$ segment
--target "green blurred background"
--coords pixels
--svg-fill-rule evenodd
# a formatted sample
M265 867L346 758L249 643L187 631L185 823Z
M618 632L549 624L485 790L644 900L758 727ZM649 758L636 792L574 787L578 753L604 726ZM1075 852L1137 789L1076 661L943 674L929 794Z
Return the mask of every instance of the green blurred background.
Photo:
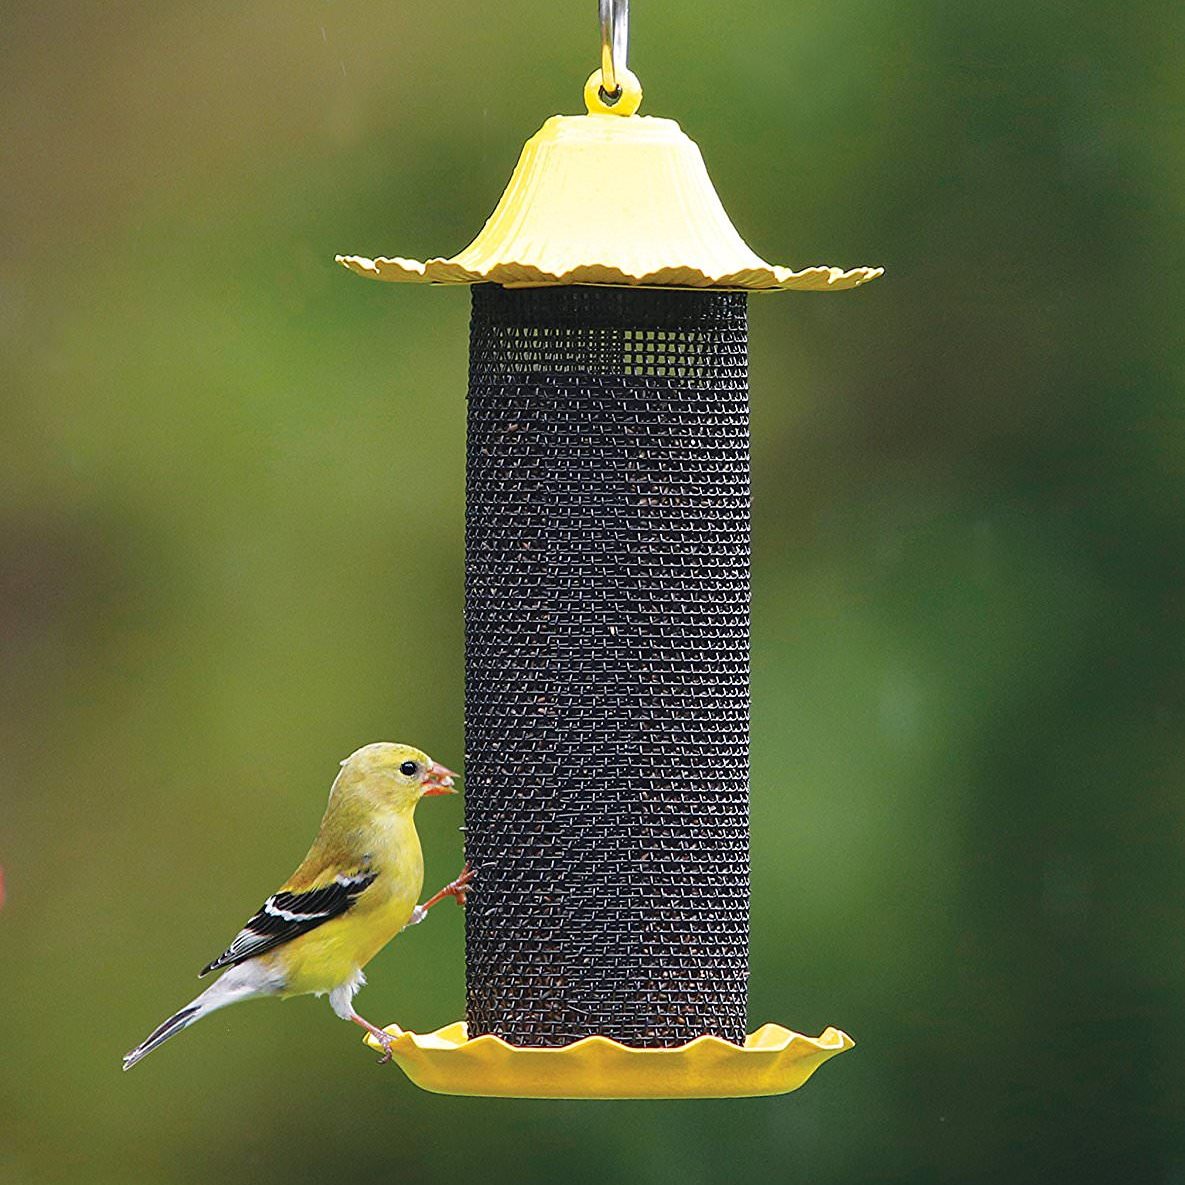
M435 1098L381 1069L321 1001L223 1011L124 1077L118 1057L196 988L195 974L305 850L338 759L374 738L410 739L450 764L462 758L462 522L467 293L367 284L334 267L333 253L447 255L465 244L494 205L523 141L553 111L575 112L597 51L593 2L377 3L372 0L144 0L0 4L0 851L9 893L0 921L0 1185L406 1182L858 1183L1185 1181L1185 864L1185 538L1183 380L1185 113L1180 4L939 0L635 0L631 57L651 113L677 117L700 144L733 221L759 252L779 262L886 265L887 277L854 294L765 296L751 300L755 491L752 1020L847 1028L860 1043L795 1095L771 1100L663 1104L528 1103ZM362 1011L424 1030L462 1015L462 916L448 907L376 960ZM421 811L430 883L457 871L461 806L452 799Z

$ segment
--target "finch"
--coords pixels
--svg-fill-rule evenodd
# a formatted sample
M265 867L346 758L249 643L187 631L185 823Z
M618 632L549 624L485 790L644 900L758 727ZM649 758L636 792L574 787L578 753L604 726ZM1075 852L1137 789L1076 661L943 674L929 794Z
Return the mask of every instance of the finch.
M365 745L341 763L317 837L302 864L245 925L227 949L199 973L224 972L212 985L159 1026L122 1060L125 1071L184 1028L226 1005L261 996L327 995L335 1015L360 1025L380 1042L389 1061L391 1037L353 1011L353 998L365 981L362 968L403 928L421 921L430 907L449 895L463 905L472 873L466 865L460 876L422 905L417 905L423 882L423 861L413 813L421 797L455 793L453 773L413 747L385 742Z

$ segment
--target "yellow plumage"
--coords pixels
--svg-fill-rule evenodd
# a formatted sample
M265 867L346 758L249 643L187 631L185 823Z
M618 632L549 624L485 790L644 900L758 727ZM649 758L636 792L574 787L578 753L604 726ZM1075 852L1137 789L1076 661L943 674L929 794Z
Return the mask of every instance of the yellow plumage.
M276 960L289 977L282 995L301 995L311 992L329 992L364 967L409 923L424 884L424 865L414 818L410 811L384 819L378 814L364 834L372 856L371 866L380 876L349 910L261 958ZM359 865L349 858L329 861L314 860L315 849L282 888L288 890L310 890L330 883L340 870Z
M351 999L364 981L362 969L400 930L421 920L429 907L447 895L462 903L471 874L467 870L422 906L417 906L423 883L423 858L414 820L415 807L424 795L453 793L453 775L414 747L380 742L364 747L346 759L333 785L319 832L305 860L239 933L228 949L202 972L229 968L209 989L169 1019L123 1059L125 1070L190 1023L227 1004L261 995L328 994L335 1013L366 1028L386 1045L386 1035L354 1012Z

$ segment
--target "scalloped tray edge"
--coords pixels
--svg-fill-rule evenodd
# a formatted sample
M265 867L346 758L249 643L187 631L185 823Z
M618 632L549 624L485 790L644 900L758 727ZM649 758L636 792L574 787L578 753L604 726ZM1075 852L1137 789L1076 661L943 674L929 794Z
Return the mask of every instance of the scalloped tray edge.
M393 1037L392 1058L417 1087L436 1093L493 1097L609 1099L751 1097L785 1093L800 1088L822 1063L855 1045L845 1032L829 1026L817 1037L809 1037L773 1023L764 1024L748 1036L743 1047L708 1034L679 1047L642 1049L626 1046L605 1036L594 1036L557 1048L517 1047L489 1034L469 1040L464 1022L456 1022L428 1034L417 1034L392 1025L385 1030ZM378 1052L382 1047L370 1034L364 1043Z

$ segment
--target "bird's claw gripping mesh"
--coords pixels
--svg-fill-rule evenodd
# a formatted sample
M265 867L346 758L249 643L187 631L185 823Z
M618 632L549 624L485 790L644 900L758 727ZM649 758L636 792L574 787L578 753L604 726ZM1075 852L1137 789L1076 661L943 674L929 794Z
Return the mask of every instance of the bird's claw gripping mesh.
M709 1032L739 1043L745 1036L748 921L748 774L749 480L746 297L741 293L579 287L512 289L474 287L468 421L466 616L466 847L477 874L467 909L468 1034L494 1034L518 1045L557 1046L597 1033L634 1046L672 1046Z

